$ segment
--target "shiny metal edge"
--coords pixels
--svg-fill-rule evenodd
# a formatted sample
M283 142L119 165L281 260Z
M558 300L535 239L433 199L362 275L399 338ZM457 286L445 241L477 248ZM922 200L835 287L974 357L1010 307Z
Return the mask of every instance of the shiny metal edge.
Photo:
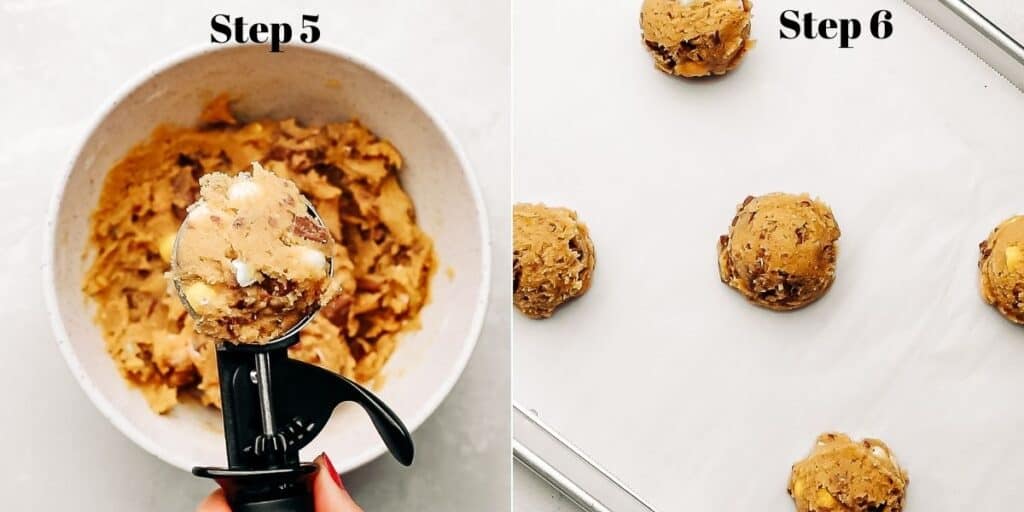
M517 441L513 440L513 452L515 460L520 463L580 508L588 512L612 512L608 508L601 504L592 496L530 450Z
M972 6L966 0L940 0L966 22L983 35L1003 51L1009 55L1020 65L1024 67L1024 46Z
M1020 91L1024 92L1024 46L965 0L903 0L907 5L924 17L997 73Z
M602 500L598 489L586 489L580 483L569 478L551 457L546 458L521 440L522 435L516 435L519 429L513 428L513 455L515 459L575 504L588 512L613 512ZM517 420L549 438L560 452L556 455L571 458L623 496L628 497L634 510L645 512L655 512L654 508L620 480L610 473L553 429L540 420L536 413L526 409L517 403L513 403L513 426Z

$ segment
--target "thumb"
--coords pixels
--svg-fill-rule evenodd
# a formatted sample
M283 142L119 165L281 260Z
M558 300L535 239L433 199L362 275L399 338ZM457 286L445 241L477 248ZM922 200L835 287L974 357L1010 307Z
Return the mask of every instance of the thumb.
M313 461L320 467L314 482L313 493L316 512L364 512L354 501L345 488L340 477L326 454L324 452Z
M218 489L212 493L200 504L196 510L196 512L231 512L230 508L221 489Z

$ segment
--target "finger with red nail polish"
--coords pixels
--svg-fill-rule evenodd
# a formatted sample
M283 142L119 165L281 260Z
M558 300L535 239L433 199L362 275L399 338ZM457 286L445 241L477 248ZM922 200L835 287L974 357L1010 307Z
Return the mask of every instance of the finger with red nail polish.
M320 467L314 482L314 500L316 512L363 512L348 493L339 475L328 457L324 452L313 461Z
M345 488L342 482L340 477L332 463L325 453L322 453L324 467L337 485L340 488L344 490Z

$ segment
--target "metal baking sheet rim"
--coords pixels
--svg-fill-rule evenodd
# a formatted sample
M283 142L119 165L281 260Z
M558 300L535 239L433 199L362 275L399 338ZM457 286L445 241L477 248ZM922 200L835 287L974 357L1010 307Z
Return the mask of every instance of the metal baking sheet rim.
M1024 92L1024 46L973 6L966 0L904 0L905 3L997 73L1020 91Z
M585 512L655 512L653 508L631 489L541 420L535 412L526 409L517 403L513 403L513 458ZM528 446L523 437L541 438L547 441L545 448L535 441L533 446ZM576 478L571 477L566 471L570 463L575 463ZM581 482L580 476L590 477L586 483Z

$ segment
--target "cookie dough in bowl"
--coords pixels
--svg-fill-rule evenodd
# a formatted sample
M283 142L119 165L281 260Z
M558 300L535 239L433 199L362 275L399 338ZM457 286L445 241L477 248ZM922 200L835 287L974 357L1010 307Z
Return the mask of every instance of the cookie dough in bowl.
M793 499L797 512L902 512L909 480L906 471L901 468L892 452L884 442L874 439L855 441L845 434L837 433L826 433L819 436L811 453L804 459L793 465L787 491Z
M989 237L980 244L980 254L979 264L981 293L984 300L995 308L1007 319L1018 324L1024 324L1024 216L1017 215L1004 221L994 228Z
M190 207L176 238L170 276L180 295L194 314L196 331L215 339L235 343L262 343L278 338L331 299L328 293L333 243L331 234L293 183L266 170L257 162L252 162L252 171L231 176L218 172L200 177L200 199Z
M300 279L323 290L322 262L330 252L333 298L320 297L323 308L299 334L299 342L289 348L291 356L372 386L382 380L382 369L396 349L400 337L415 331L428 298L436 261L432 240L419 228L413 205L397 179L404 160L396 148L354 120L314 127L300 125L295 119L240 122L230 106L229 96L217 96L199 113L200 127L162 126L107 171L99 200L91 212L89 249L98 255L83 278L82 289L99 310L93 320L102 329L106 350L128 383L143 392L154 412L165 413L197 390L202 403L219 406L218 378L212 348L217 341L248 342L293 322L313 305L312 294L299 295L293 283ZM165 279L176 246L185 263L175 288ZM267 169L233 181L221 172L249 167L253 161L262 161ZM303 197L308 200L320 217L313 219ZM187 313L180 298L184 295L194 312ZM282 267L278 279L268 267ZM200 198L200 183L205 185L205 198Z
M352 54L320 45L299 45L281 54L269 54L264 47L240 45L198 49L166 62L145 74L106 104L84 136L57 187L49 219L45 263L47 301L61 354L88 397L113 425L151 454L183 470L225 461L214 339L198 332L167 277L176 233L199 193L199 179L211 173L245 171L254 160L276 175L293 182L313 206L333 236L333 281L339 281L338 292L299 333L299 342L289 348L289 357L321 366L370 387L414 431L436 409L456 383L475 346L488 302L491 260L487 220L475 175L450 131L420 100L379 68ZM360 410L341 407L308 450L329 452L339 472L349 471L384 452L386 447ZM210 104L223 92L227 103Z
M640 20L644 42L655 61L656 67L665 73L690 78L724 74L736 68L754 43L750 38L751 0L644 0Z
M596 260L593 244L586 225L579 221L576 212L565 208L548 207L542 204L529 204L519 203L514 206L513 219L513 297L515 306L527 316L538 319L550 317L560 305L569 300L581 296L589 289Z
M834 281L840 230L829 206L805 194L773 193L757 197L748 196L738 208L727 234L721 236L718 243L719 271L722 282L733 288L753 303L770 309L782 311L801 308L815 301L825 294Z

